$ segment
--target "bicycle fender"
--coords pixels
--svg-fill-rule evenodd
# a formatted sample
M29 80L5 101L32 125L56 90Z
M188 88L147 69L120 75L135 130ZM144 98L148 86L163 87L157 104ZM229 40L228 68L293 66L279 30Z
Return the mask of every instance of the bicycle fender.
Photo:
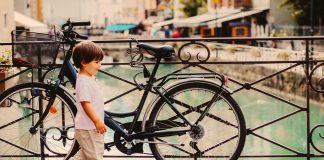
M228 87L224 86L221 87L221 83L217 81L214 81L210 79L196 78L189 78L191 79L187 79L181 80L171 83L165 87L162 88L164 89L163 93L165 93L174 88L180 85L182 85L188 83L206 83L217 86L217 87L225 89L223 90L231 95L232 92ZM142 131L146 131L145 130L146 123L151 112L156 103L160 97L158 94L156 97L151 100L146 109L144 113L143 120L142 118L142 123L141 125Z

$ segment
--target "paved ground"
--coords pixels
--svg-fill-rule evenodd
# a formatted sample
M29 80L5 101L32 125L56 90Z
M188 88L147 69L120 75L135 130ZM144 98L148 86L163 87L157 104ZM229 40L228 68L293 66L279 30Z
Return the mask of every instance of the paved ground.
M105 156L112 156L108 158L107 157L103 159L106 160L155 160L155 158L152 158L149 154L148 156L140 154L135 154L131 156L128 156L120 152L115 148L111 148L113 149L109 151L110 152L105 151ZM126 156L124 157L119 157L121 156Z

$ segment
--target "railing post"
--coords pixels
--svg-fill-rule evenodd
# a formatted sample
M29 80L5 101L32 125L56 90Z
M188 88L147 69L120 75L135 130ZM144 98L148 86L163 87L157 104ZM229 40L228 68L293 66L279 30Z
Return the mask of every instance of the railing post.
M216 61L212 62L198 61L200 62L194 64L190 62L188 63L182 60L177 62L167 62L163 64L179 64L177 65L189 64L180 69L172 72L171 74L183 73L180 71L193 67L200 67L198 71L201 69L202 73L189 73L195 76L201 74L202 78L206 78L206 71L209 73L216 74L217 72L209 68L203 66L206 64L227 64L231 65L260 64L293 64L287 68L281 69L264 77L256 79L249 83L244 84L238 79L235 78L229 79L240 87L233 92L235 93L248 87L250 88L257 84L290 70L293 68L301 67L306 70L303 74L305 74L306 78L305 90L302 91L305 95L306 104L299 105L292 102L284 97L279 97L274 94L270 93L266 90L264 91L255 87L255 91L266 96L274 98L278 101L285 103L293 107L298 108L298 110L282 116L278 118L256 127L248 130L252 133L256 133L255 131L262 128L283 120L296 114L302 113L302 123L305 123L305 118L306 118L306 126L306 135L303 136L303 143L306 137L306 149L304 144L302 147L304 151L295 151L294 149L267 138L263 135L254 134L263 140L288 151L293 154L270 154L268 155L261 153L261 155L242 155L242 158L260 159L260 157L266 157L273 159L280 157L289 157L293 159L292 157L301 157L309 160L315 157L324 157L324 152L316 151L316 147L312 142L312 133L318 127L316 126L312 128L311 121L311 106L312 86L312 73L319 65L314 67L315 62L324 62L324 60L313 59L313 40L324 40L324 36L322 37L313 37L281 38L284 40L302 40L305 44L305 55L304 59L293 60L281 61L273 60L275 61L257 62L252 60L235 62L231 61L217 61L219 57L219 47L216 46ZM39 128L40 136L39 140L40 142L40 153L30 155L33 156L38 157L43 160L52 155L47 153L52 151L47 150L46 141L43 141L43 136L47 135L44 129L44 124L41 124ZM37 80L37 74L38 76L38 82L42 76L42 60L39 54L38 57L38 68L34 67L28 68L23 70L18 73L3 80L0 80L0 83L10 79L15 76L26 72L32 70L32 81ZM105 102L109 103L130 93L136 90L136 86L126 78L120 77L116 75L108 73L106 74L118 80L134 86L135 88L110 99ZM128 41L118 40L116 41L102 41L99 43L114 43L120 41L123 43L129 43L129 48L136 47L136 42L133 40ZM186 42L195 42L200 40L202 41L207 40L205 42L222 41L216 38L214 39L194 39L180 40ZM169 42L164 40L159 41L141 40L141 42ZM0 43L0 45L16 45L13 43ZM0 157L13 157L16 155L11 155L0 155ZM43 102L40 98L40 107L43 107ZM43 108L40 108L40 115L42 115ZM159 77L160 80L166 77L168 76ZM229 38L223 40L230 42ZM14 64L15 68L19 66L18 64ZM32 43L31 44L39 45L39 43ZM117 156L116 157L126 157L128 156ZM19 43L23 44L27 42L19 42ZM304 112L306 112L306 116L304 118ZM106 155L105 157L115 157ZM150 61L147 64L152 65ZM118 65L122 65L125 63L120 63ZM248 52L244 48L244 52ZM8 145L12 145L11 143L7 143ZM200 66L199 63L204 64ZM170 40L171 43L174 40ZM305 129L302 134L304 134ZM137 156L142 157L144 156Z
M307 140L307 160L310 160L310 137L311 139L310 130L310 92L310 78L309 74L310 66L310 58L309 51L310 53L309 46L309 40L306 40L306 47L305 60L306 64L305 65L306 83L306 120Z

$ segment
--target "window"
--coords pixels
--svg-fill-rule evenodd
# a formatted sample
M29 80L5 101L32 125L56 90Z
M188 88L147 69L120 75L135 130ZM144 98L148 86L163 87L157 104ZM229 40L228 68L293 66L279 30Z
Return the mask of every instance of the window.
M245 28L237 28L236 31L236 36L244 36L245 34Z
M232 27L232 36L235 37L245 37L249 36L249 27L247 26L236 26Z

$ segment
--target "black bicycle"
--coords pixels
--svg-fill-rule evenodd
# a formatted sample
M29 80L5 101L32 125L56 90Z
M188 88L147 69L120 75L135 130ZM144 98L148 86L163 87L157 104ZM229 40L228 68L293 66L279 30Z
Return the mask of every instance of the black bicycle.
M143 84L136 83L136 75L134 80L139 90L143 90L143 94L137 108L133 112L121 113L115 113L106 111L105 124L114 131L114 141L104 144L107 150L114 146L120 151L126 154L143 153L143 144L148 144L154 157L159 160L170 159L238 159L243 149L246 135L245 121L239 106L232 97L225 84L226 78L221 74L212 74L213 79L187 78L177 81L168 86L163 86L168 76L162 79L156 79L156 74L162 59L171 57L175 52L174 48L167 45L157 47L137 42L137 48L128 50L132 59L130 65L134 67L142 66L144 75L148 80ZM65 77L75 84L76 71L71 62L72 50L78 38L87 39L73 30L74 26L87 26L91 22L72 22L68 21L62 27L63 38L62 42L69 45L56 82L40 83L32 83L20 84L5 91L0 97L0 103L4 107L0 107L0 145L3 146L0 152L0 157L26 157L41 158L46 157L70 159L79 149L79 145L74 138L74 118L77 112L74 99L71 93L61 85ZM156 62L151 73L141 62L143 58L143 51L155 57ZM156 97L144 112L143 108L149 94L155 94ZM130 123L121 123L113 119L115 117L134 117ZM138 118L144 113L143 122Z

